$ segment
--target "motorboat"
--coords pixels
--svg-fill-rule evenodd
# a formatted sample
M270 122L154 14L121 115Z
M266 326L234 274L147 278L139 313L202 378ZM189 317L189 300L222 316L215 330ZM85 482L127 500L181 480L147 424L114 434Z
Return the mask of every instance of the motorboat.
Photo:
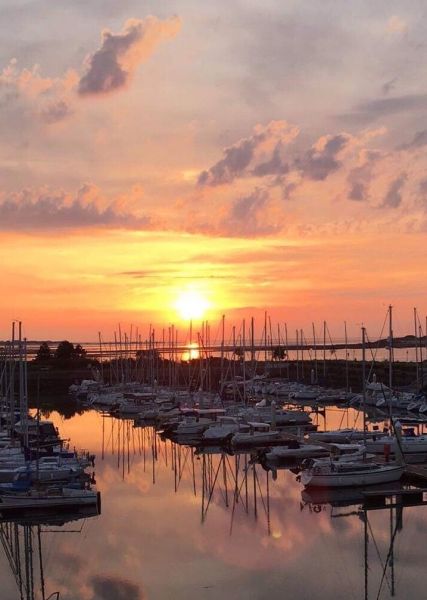
M234 447L242 446L246 447L251 446L258 446L263 444L267 444L279 439L281 435L278 431L271 429L269 424L264 422L248 422L249 431L239 431L233 434L231 438L231 446Z
M231 438L234 434L244 432L249 433L250 428L247 422L240 421L238 418L229 416L219 416L217 423L205 430L202 436L202 440L204 443L215 444L222 443Z
M263 455L266 461L271 462L290 459L303 459L313 457L329 456L329 450L323 445L312 444L304 442L300 442L297 440L291 440L285 445L275 446L268 452Z

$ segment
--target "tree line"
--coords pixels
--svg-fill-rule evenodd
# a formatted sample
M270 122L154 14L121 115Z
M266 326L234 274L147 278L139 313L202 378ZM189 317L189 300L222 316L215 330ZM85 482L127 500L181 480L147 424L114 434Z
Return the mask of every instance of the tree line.
M67 340L63 340L59 344L53 351L47 342L41 343L33 362L42 363L66 363L73 362L86 363L89 361L86 350L79 344L75 345Z

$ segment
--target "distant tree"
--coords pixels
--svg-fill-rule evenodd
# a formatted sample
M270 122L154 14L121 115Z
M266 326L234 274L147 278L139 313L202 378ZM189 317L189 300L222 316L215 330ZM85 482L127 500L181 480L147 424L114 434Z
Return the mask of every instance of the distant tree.
M75 350L74 345L70 342L66 340L60 342L55 352L55 359L60 360L72 360L75 356Z
M45 362L50 360L53 356L52 352L47 342L43 342L40 346L38 350L36 355L35 360L39 362Z
M87 353L85 349L79 344L77 344L74 349L74 357L77 358L86 358Z
M286 358L287 354L286 349L280 346L277 346L272 349L272 358L276 360L283 360Z

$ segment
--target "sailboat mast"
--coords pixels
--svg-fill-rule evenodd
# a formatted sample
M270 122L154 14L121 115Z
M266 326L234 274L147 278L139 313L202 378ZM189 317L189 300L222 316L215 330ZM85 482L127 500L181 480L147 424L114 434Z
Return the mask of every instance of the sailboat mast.
M223 388L224 386L224 359L225 327L225 315L222 315L221 324L221 361L220 366L220 393L222 399Z
M350 392L349 391L349 375L348 354L348 341L347 328L347 324L345 320L344 323L345 343L345 368L346 388L346 393Z
M419 391L419 373L418 354L418 345L417 340L418 342L417 321L417 310L415 306L414 308L414 321L415 343L415 350L416 372L416 383L417 391Z
M325 384L326 376L326 321L323 321L323 384Z
M242 363L243 385L243 401L245 405L247 401L246 387L247 383L246 382L246 362L245 358L246 350L246 324L245 319L243 319L242 332L242 357L243 363Z
M390 396L389 401L389 408L390 426L392 422L392 397L393 375L393 334L392 311L392 307L390 304L389 309L389 391Z
M364 596L365 600L368 600L368 573L369 569L368 560L368 540L369 542L368 533L368 513L365 507L363 514L364 518L363 517L364 529Z
M313 343L314 351L314 360L315 380L316 385L318 382L318 376L317 355L317 349L316 334L314 322L312 322Z
M363 427L364 443L366 436L366 414L365 410L366 404L366 351L365 344L366 330L364 326L362 326L362 399L363 421Z

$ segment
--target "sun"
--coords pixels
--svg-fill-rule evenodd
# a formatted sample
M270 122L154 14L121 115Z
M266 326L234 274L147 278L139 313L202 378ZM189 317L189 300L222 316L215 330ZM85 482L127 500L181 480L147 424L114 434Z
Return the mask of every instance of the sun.
M203 318L210 304L206 297L201 292L194 290L186 290L179 293L175 303L175 307L180 317L184 320L198 320Z

